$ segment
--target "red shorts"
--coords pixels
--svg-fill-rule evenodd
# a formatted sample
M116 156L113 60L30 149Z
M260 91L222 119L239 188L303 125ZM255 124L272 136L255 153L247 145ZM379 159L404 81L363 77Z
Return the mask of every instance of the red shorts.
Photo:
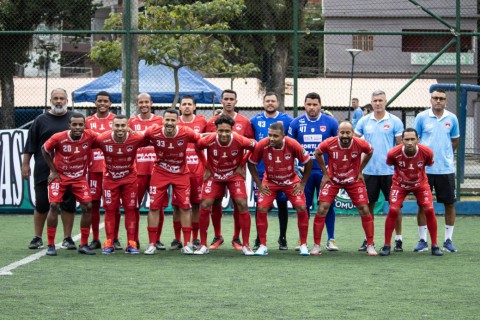
M321 190L319 196L319 201L323 202L332 203L337 195L339 190L343 188L348 194L352 202L356 206L366 205L369 203L366 189L365 185L363 181L360 180L351 184L334 184L327 182L325 186Z
M270 191L270 195L266 196L267 195L258 195L258 199L257 206L270 209L273 203L277 196L277 192L284 192L287 198L292 204L293 208L300 206L306 206L306 202L305 195L303 192L299 195L293 195L294 185L281 186L272 182L264 181L263 183L268 186Z
M182 209L189 210L190 208L190 178L188 174L168 173L163 171L159 172L158 170L154 169L151 180L149 189L150 201L150 210L158 210L165 205L165 200L168 204L168 187L172 184L172 196L175 200L175 204Z
M245 181L241 175L236 174L227 181L221 181L210 178L203 183L202 194L202 198L209 199L218 199L224 197L224 192L226 186L229 191L231 199L238 198L247 198L247 193L245 183Z
M402 205L406 196L410 193L414 194L417 200L418 205L421 207L433 207L433 199L429 184L418 187L415 189L407 190L398 186L392 185L390 192L389 201L390 205L400 208Z
M120 199L122 205L124 209L127 208L134 209L138 207L137 190L136 175L132 175L132 177L128 177L116 180L105 178L103 182L103 194L104 200L103 205L105 209L111 212L117 212L120 207Z
M91 192L92 200L100 201L103 191L102 184L103 186L103 173L101 172L89 172L88 175L88 180Z
M190 203L193 204L200 204L202 199L202 192L203 176L190 174ZM178 201L174 194L172 197L172 205L178 206ZM168 207L168 202L167 205Z
M61 182L58 180L53 181L52 183L48 185L49 197L49 201L52 203L62 203L63 201L62 199L68 187L72 193L75 197L78 202L83 203L91 202L92 200L91 192L87 182L85 178L66 182Z
M150 184L151 176L152 175L137 175L137 190L138 202L141 203L143 202L143 197L144 199L145 194L148 190Z

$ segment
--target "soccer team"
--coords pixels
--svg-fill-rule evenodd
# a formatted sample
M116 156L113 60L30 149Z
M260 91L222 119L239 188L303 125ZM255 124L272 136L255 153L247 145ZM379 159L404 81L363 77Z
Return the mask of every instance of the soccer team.
M437 242L437 226L431 190L435 189L437 201L445 204L445 251L457 252L452 240L455 217L455 193L453 155L459 140L458 119L446 109L446 93L438 90L431 94L432 108L416 116L414 127L405 129L400 119L386 111L386 94L382 91L372 92L373 112L360 118L355 126L349 121L339 121L321 110L321 97L316 93L307 94L304 102L305 114L294 119L278 110L278 97L273 93L266 93L263 100L264 111L250 120L236 112L237 96L235 91L224 90L221 97L223 109L208 121L195 113L195 98L187 95L181 98L178 109L165 109L163 117L152 114L152 99L148 93L141 93L137 99L138 115L129 119L110 112L111 98L108 92L98 92L95 103L98 112L88 117L67 110L67 93L61 88L51 92L51 109L36 119L29 131L23 157L22 174L25 179L30 175L30 158L35 157L34 179L36 195L34 218L35 236L29 245L30 249L43 248L42 232L46 221L48 242L47 255L56 256L55 238L60 208L64 229L63 249L77 249L71 237L75 199L82 209L79 253L93 255L98 248L103 255L124 249L119 241L120 207L124 210L127 239L125 254L140 254L139 205L147 191L150 197L150 209L147 220L149 244L143 254L150 255L167 248L161 241L164 217L163 208L168 205L170 188L175 238L170 249L181 249L183 254L205 255L225 242L221 230L221 201L227 189L234 204L234 232L231 244L245 255L268 256L266 233L268 228L267 214L277 199L280 230L278 241L280 250L287 250L288 200L297 212L299 239L297 249L302 256L322 254L321 237L325 225L327 230L326 250L336 251L334 199L340 189L345 189L358 210L366 237L359 250L375 257L373 210L381 190L390 205L385 224L385 241L379 255L391 255L391 235L396 231L394 252L403 252L401 209L406 196L413 192L419 206L418 219L420 239L414 251L428 251L427 230L430 234L432 255L444 255ZM246 164L251 174L255 189L257 237L254 246L250 247L251 218L247 204L245 177ZM310 211L316 191L318 195L318 207L313 224L313 247L310 251L307 244ZM102 198L106 238L102 245L100 238L100 206ZM211 218L215 236L209 246L207 237ZM91 227L93 240L88 245Z

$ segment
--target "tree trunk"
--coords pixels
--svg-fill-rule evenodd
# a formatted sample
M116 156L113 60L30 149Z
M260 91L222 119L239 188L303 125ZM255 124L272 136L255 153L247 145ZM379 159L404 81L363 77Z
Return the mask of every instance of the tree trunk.
M10 77L7 77L0 80L2 108L1 107L2 111L0 119L0 129L15 129L15 119L14 96L14 85L13 76Z
M291 44L290 37L285 37L277 36L276 43L272 58L272 69L271 86L271 90L275 92L278 97L279 109L281 112L285 112L285 80L287 72L288 63L289 55L289 47Z
M182 67L175 67L173 68L174 72L174 76L175 90L175 95L171 107L175 109L179 99L179 79L178 75L179 69Z

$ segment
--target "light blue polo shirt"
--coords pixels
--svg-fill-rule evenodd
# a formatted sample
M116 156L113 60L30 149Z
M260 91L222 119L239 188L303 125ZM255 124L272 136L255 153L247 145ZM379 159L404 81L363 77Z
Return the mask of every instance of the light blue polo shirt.
M355 128L355 133L364 137L365 140L371 144L374 149L373 155L363 171L363 174L372 175L393 175L394 171L393 166L388 166L386 163L387 153L396 145L394 137L401 136L404 129L403 124L399 118L392 114L386 112L384 117L378 121L374 118L374 113L365 116L360 119Z
M446 110L444 112L440 119L435 116L431 109L422 112L417 115L414 122L414 127L417 131L420 137L420 143L431 148L434 154L434 164L426 169L427 174L449 174L454 173L455 169L454 164L454 153L452 147L452 139L460 137L459 124L456 115Z
M362 111L361 107L359 107L355 109L353 113L352 120L353 127L355 128L358 122L364 115L363 111Z

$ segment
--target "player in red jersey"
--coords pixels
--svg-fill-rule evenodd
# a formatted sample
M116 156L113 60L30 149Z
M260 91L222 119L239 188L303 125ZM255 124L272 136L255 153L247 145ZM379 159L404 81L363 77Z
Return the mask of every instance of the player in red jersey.
M92 205L91 216L92 224L92 240L90 244L90 249L93 250L101 248L100 236L99 235L100 213L101 198L103 191L103 180L104 158L102 151L97 148L91 151L90 162L88 168L88 180L91 192L92 192ZM99 91L96 96L95 104L97 112L94 114L86 118L86 128L98 133L102 133L112 129L112 123L114 116L116 115L110 112L111 102L111 97L109 93L105 91ZM116 228L114 244L117 250L122 250L121 246L118 240L118 231L120 220L120 212L118 212L116 218Z
M177 110L173 109L166 109L163 115L163 126L154 125L145 131L145 139L155 148L156 158L152 175L149 192L150 196L150 211L148 215L148 223L149 245L144 254L150 255L156 252L155 242L157 234L159 215L159 210L168 196L167 191L169 186L172 186L172 194L179 209L184 240L182 254L193 254L193 249L190 241L191 237L190 192L190 185L189 170L187 166L187 148L189 143L194 142L200 139L200 135L189 128L184 126L177 126L179 115Z
M207 124L206 132L216 132L215 120L222 114L229 115L235 122L235 124L231 130L245 137L252 139L254 138L254 132L249 119L235 112L235 107L237 103L237 95L235 91L226 89L222 92L221 101L223 108L220 114L217 114L210 119ZM224 241L221 231L221 219L222 215L221 200L222 195L213 205L212 212L212 224L214 228L215 236L209 248L212 249L217 249ZM240 226L238 218L238 211L234 204L234 211L233 215L234 219L234 233L232 237L232 244L236 250L242 250L242 244L239 238L240 230Z
M92 200L89 187L86 179L87 167L92 144L96 136L94 132L85 129L85 118L82 114L74 113L71 117L69 123L69 130L57 133L47 140L42 148L42 153L51 172L48 178L48 184L50 208L47 218L48 249L46 254L52 256L56 256L55 241L56 230L58 222L58 212L64 193L69 188L80 204L82 215L80 225L81 239L78 253L90 255L96 254L88 247L88 239L90 231L91 215L91 202ZM51 154L54 155L53 161Z
M136 168L137 166L137 193L139 206L143 201L143 199L149 187L154 163L156 158L153 145L137 149ZM147 128L155 124L162 125L163 121L163 117L151 113L153 102L151 96L147 93L140 93L137 98L138 115L135 116L129 119L128 123L130 128L135 131L143 133ZM139 235L140 210L138 206L135 211L135 215L137 223L137 229L135 233L135 240L137 243L137 248L140 248ZM161 226L159 226L159 230L162 230L164 217L163 206L159 213ZM156 245L158 250L165 250L165 247L158 238Z
M343 188L347 192L353 203L357 208L361 217L362 225L366 235L367 243L367 255L374 256L378 255L373 245L374 229L373 220L368 207L368 198L362 171L365 166L373 155L373 149L369 143L362 139L355 137L352 124L348 121L343 121L339 124L338 131L338 137L332 137L327 139L320 144L315 151L315 157L324 174L321 182L318 208L314 222L314 247L310 253L314 255L321 255L321 249L320 244L326 216L328 209L338 193L339 189ZM329 163L328 171L323 156L325 152L328 155ZM362 153L366 155L362 158Z
M253 255L253 251L249 248L249 240L251 219L247 204L247 197L245 183L245 179L242 175L237 173L237 168L243 166L244 151L249 150L253 150L256 144L255 140L248 139L232 131L235 124L234 120L229 116L224 114L219 116L214 122L217 128L216 133L202 139L196 143L196 150L207 150L208 165L211 175L204 181L202 191L202 200L200 210L200 235L201 245L200 249L196 250L194 254L205 254L209 252L207 246L207 233L213 202L222 197L227 186L231 197L237 206L239 221L242 231L243 244L242 251L245 255Z
M112 123L112 131L108 131L101 134L96 138L93 146L102 149L105 160L105 170L103 180L103 193L105 213L105 228L107 241L104 242L104 248L101 254L111 254L115 252L115 248L113 243L115 228L115 216L120 207L120 200L124 209L125 217L125 226L127 233L127 245L125 253L130 254L138 254L139 252L135 239L136 225L135 210L138 204L137 193L137 173L135 163L137 149L146 146L146 142L143 135L139 133L132 134L127 131L129 131L127 118L123 115L116 115Z
M412 128L406 128L402 134L402 144L394 147L388 152L386 161L387 165L394 166L394 172L389 199L390 206L385 223L385 242L380 252L381 257L390 255L391 247L391 237L396 224L397 218L405 198L409 193L413 193L417 200L418 205L423 209L427 220L427 226L430 233L432 248L432 255L439 256L444 255L437 243L437 222L433 206L433 202L432 195L425 170L426 166L430 166L434 163L432 150L426 146L417 143L419 140L417 131Z
M201 200L203 178L205 171L205 167L201 161L199 160L193 143L189 143L187 150L187 163L190 173L190 198L192 217L192 245L195 250L200 247L200 241L198 237L199 223L199 212ZM184 95L180 100L179 110L181 111L181 115L179 118L179 125L186 126L200 134L205 132L207 121L202 115L195 115L196 103L194 97L190 95ZM174 208L173 219L173 223L175 238L172 242L171 249L178 249L182 248L182 244L180 240L181 226L180 213L174 199L171 200Z
M260 241L260 245L255 254L261 256L268 255L268 250L266 244L266 237L268 226L267 214L273 203L276 198L278 192L283 191L297 212L301 246L300 247L300 255L309 255L307 244L308 226L309 222L304 189L310 174L313 164L310 160L310 156L296 140L285 136L284 126L282 122L271 123L268 129L268 137L261 140L256 146L254 151L249 159L248 167L254 180L258 187L258 199L256 223ZM295 171L295 159L306 166L301 181ZM265 175L262 181L260 178L256 166L263 159L265 168Z

